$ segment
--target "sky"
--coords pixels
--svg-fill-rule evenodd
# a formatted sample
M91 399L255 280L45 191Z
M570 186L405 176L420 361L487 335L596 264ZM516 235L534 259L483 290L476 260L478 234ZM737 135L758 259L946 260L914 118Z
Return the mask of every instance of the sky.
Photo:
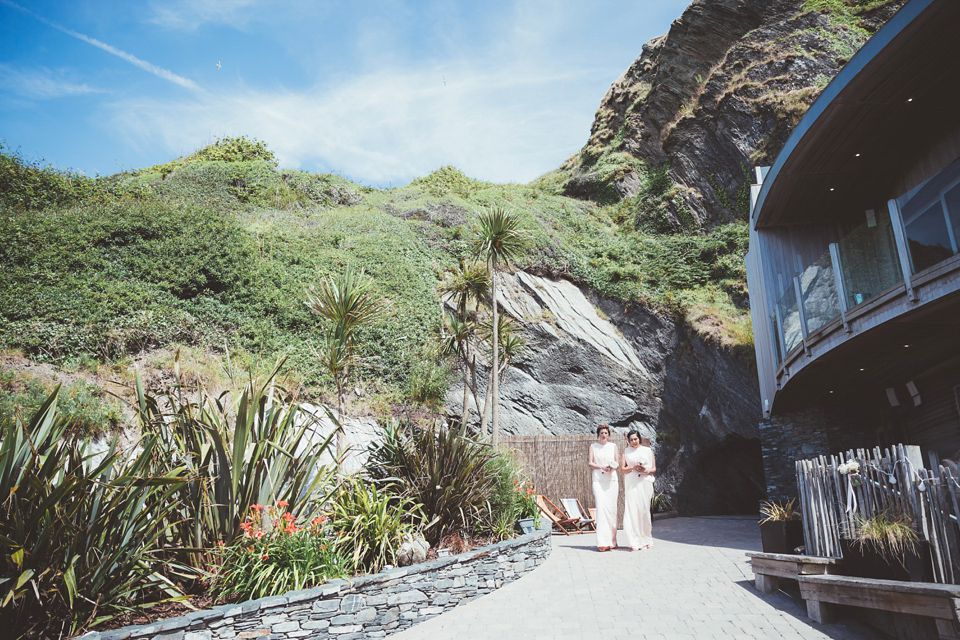
M685 8L688 0L0 0L0 145L28 159L90 175L104 175L170 161L224 137L243 135L265 141L284 168L337 173L369 187L401 186L444 165L453 165L477 180L524 183L554 169L586 143L594 114L608 88L641 53L644 42L664 33Z

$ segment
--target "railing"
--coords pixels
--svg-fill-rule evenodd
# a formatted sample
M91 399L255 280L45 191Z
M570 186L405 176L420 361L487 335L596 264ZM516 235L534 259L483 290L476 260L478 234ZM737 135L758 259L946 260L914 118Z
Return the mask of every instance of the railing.
M801 344L806 337L842 314L903 280L890 216L888 211L878 211L870 221L853 230L819 257L788 285L784 293L775 305L773 324L783 352L778 354L778 364L789 353Z
M848 451L845 456L832 456L796 461L797 482L803 518L806 555L841 558L840 536L856 529L858 519L868 518L884 512L905 514L910 517L920 538L930 544L934 582L957 583L960 578L960 539L958 494L960 483L942 466L936 472L920 467L918 448L897 445L893 448ZM860 469L855 473L844 473L844 465L853 461Z

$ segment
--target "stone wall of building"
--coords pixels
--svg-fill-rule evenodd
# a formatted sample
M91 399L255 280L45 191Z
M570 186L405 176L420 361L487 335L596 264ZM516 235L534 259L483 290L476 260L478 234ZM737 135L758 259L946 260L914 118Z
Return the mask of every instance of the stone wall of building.
M224 605L151 624L85 634L79 640L191 640L292 639L299 638L349 640L382 638L442 613L458 605L490 592L518 578L543 562L551 551L550 526L535 532L458 555L348 580L333 580L314 588L236 604Z
M870 419L853 407L834 404L829 406L817 406L797 411L785 413L761 420L759 425L767 500L786 500L797 496L795 461L823 455L832 455L847 451L852 448L871 447L876 444L876 435Z

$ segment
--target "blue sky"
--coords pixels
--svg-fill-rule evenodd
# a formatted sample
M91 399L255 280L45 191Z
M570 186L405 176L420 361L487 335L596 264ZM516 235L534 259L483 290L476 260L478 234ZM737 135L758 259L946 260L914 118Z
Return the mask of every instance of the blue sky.
M44 160L55 167L103 175L164 162L227 136L245 135L266 141L285 168L338 173L369 186L400 186L445 164L455 165L473 178L499 182L526 182L556 167L586 142L594 113L609 86L640 55L643 43L665 32L686 6L686 0L497 0L476 1L178 0L0 0L0 142L34 160Z

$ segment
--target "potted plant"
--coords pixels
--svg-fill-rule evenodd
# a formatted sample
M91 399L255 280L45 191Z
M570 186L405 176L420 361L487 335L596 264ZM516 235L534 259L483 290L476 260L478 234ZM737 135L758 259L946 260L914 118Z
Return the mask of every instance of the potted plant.
M517 485L517 525L523 534L531 533L540 527L540 515L532 483L528 487L526 481Z
M760 511L763 518L759 521L760 525L763 553L795 554L797 548L804 545L804 539L800 512L796 504L796 497L786 502L766 501L761 504Z
M929 551L929 545L920 539L908 514L885 511L868 516L855 515L852 530L840 540L843 559L842 569L846 574L857 577L911 581L926 581L933 575Z

